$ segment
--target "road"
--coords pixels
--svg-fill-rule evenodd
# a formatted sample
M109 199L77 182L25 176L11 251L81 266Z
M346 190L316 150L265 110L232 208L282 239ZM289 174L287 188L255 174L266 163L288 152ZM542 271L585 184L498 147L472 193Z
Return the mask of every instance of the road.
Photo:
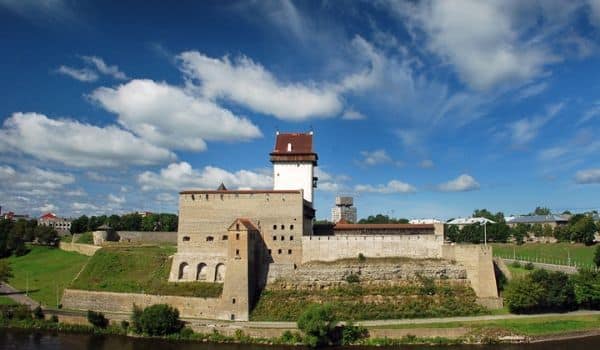
M11 286L5 283L0 283L0 295L2 295L12 299L16 302L20 304L24 304L30 306L30 308L34 308L41 304L36 301L25 295L25 292L19 291Z

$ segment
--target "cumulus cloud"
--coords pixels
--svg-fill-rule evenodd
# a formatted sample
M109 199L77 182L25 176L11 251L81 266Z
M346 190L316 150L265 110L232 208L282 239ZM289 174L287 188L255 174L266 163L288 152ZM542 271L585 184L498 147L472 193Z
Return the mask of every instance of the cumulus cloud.
M369 166L377 165L380 164L391 163L392 159L387 153L384 149L379 149L372 151L361 151L360 153L363 158L360 161L360 163Z
M344 111L342 115L342 119L347 120L362 120L366 119L366 116L360 112L355 110L351 108L349 108Z
M95 56L82 56L83 61L90 65L94 66L97 71L105 75L109 75L115 79L122 80L128 79L127 78L126 74L119 69L117 65L107 65L103 59L99 57Z
M548 83L544 81L544 82L537 83L529 85L521 89L518 94L518 98L519 100L524 99L538 95L545 91L548 87L549 85Z
M328 192L339 192L345 190L347 187L346 182L351 179L346 175L335 175L330 173L323 170L319 167L315 167L315 175L318 179L317 190Z
M427 169L433 168L435 165L433 161L429 159L424 159L426 160L422 160L418 165L422 168Z
M84 82L93 82L98 80L98 75L93 71L87 68L78 69L62 65L57 69L58 73L66 75L74 79Z
M107 200L109 203L118 204L122 204L126 202L125 196L118 196L111 193L107 195Z
M600 183L600 168L593 168L591 169L581 170L576 173L575 178L575 182L579 184L593 184Z
M173 190L178 191L191 188L210 189L216 189L220 183L224 183L227 187L232 189L239 188L272 188L272 177L263 173L246 170L241 170L234 172L230 172L221 168L211 166L207 166L200 170L191 168L193 167L187 162L179 162L170 164L158 172L146 171L138 175L137 180L143 191L160 190Z
M67 173L63 173L35 167L23 169L18 171L10 166L0 166L0 187L10 191L17 191L22 194L27 193L31 194L44 195L50 192L63 189L67 185L74 183L76 179L73 175Z
M447 182L438 185L438 190L445 192L461 192L477 190L480 188L480 184L471 176L467 174L462 174L456 178Z
M478 90L486 90L492 87L506 83L526 81L543 73L546 66L559 60L541 40L532 40L530 31L534 21L526 22L522 19L561 15L559 11L567 13L567 9L550 11L550 6L536 6L527 2L509 1L479 1L475 0L445 1L430 0L418 2L414 5L389 1L392 9L409 23L411 33L421 33L425 37L427 49L452 65L461 79L470 86Z
M355 186L354 190L357 192L377 193L381 194L404 193L411 193L416 192L416 188L410 184L397 180L390 180L387 184L371 185L360 184Z
M43 205L35 209L39 212L45 213L46 212L56 212L58 208L57 206L51 203L44 203Z
M95 211L99 209L99 207L91 203L83 202L73 202L71 205L71 209L76 212L81 213L79 212L90 211Z
M35 158L47 161L56 161L70 166L81 167L111 167L121 165L147 165L160 163L175 159L175 155L167 149L156 146L126 131L114 126L100 127L67 119L52 119L42 114L32 113L15 113L5 120L0 131L0 147L31 156Z
M118 122L123 126L153 144L172 149L179 149L199 151L206 149L206 140L240 141L253 139L262 136L260 129L247 119L239 117L210 101L192 96L182 89L165 83L160 83L149 80L134 80L114 88L100 87L90 94L90 98L109 111L118 115Z

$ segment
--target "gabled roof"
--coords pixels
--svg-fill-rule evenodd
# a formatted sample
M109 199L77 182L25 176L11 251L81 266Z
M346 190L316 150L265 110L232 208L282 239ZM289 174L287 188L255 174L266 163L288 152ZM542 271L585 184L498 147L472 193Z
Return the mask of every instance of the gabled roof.
M461 225L480 224L492 224L496 222L483 217L472 217L470 218L457 218L447 222L447 224L452 225Z
M567 222L568 219L560 215L550 214L552 215L536 215L522 216L516 217L509 221L506 222L510 223L537 223L560 222Z
M339 222L333 226L335 230L400 230L423 229L434 229L434 224L357 224L341 223Z
M245 218L237 218L230 226L227 230L235 230L235 225L238 224L242 225L246 230L251 231L259 231L258 229L249 219Z
M53 219L57 218L56 214L50 212L48 213L47 213L41 216L40 219Z

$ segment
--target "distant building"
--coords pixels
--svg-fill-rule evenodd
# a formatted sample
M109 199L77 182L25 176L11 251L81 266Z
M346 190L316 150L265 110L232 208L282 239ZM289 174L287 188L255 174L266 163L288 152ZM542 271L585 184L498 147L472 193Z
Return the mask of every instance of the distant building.
M53 227L59 234L63 234L70 233L71 225L71 221L70 219L58 217L55 213L50 213L43 214L38 220L38 225L41 225Z
M411 219L413 220L409 220L409 224L437 224L444 223L440 220L436 219Z
M565 225L568 223L568 218L562 215L550 214L552 215L532 215L522 216L507 218L506 222L509 226L513 227L520 223L529 225L534 224L549 225L553 227Z
M495 222L484 217L470 217L468 218L456 218L445 223L448 225L455 225L459 227L461 230L464 226L468 225L479 224L477 225L490 224L496 223Z
M346 196L337 196L335 202L335 207L332 208L331 213L332 222L336 223L342 220L347 222L354 223L357 221L357 209L353 205L353 198Z
M1 219L12 220L16 220L23 219L27 220L29 219L29 215L25 214L15 214L15 213L11 211L4 213L2 213L2 208L0 205L0 217Z

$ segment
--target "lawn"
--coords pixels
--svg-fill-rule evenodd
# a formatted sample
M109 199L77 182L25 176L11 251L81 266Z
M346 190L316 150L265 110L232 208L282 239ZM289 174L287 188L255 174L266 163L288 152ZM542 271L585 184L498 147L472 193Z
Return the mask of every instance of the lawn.
M29 296L47 306L52 307L56 307L57 303L57 295L61 296L64 288L70 283L90 257L76 253L63 251L57 248L53 248L38 246L31 246L31 250L28 254L18 257L13 256L8 258L13 272L14 277L9 280L9 284L15 288L24 291L29 287Z
M527 243L522 245L510 244L492 244L494 256L508 258L512 258L515 254L517 259L521 259L531 261L538 259L542 262L544 262L566 265L570 254L571 263L576 263L579 265L592 265L595 246L586 246L582 244L560 243Z
M458 327L470 328L474 330L495 329L504 329L521 335L532 336L536 336L568 332L590 330L600 328L600 316L576 316L569 315L550 317L544 316L527 318L483 321L470 321L438 323L408 324L403 324L375 327L376 328L410 329L415 328L460 328Z
M0 305L13 305L18 304L15 301L10 298L6 296L0 295Z
M173 295L203 297L219 297L222 291L222 284L216 283L195 282L179 283L168 283L168 277L171 266L170 256L176 252L176 246L143 246L141 247L106 247L96 252L77 279L73 283L71 287L75 289L132 293L142 293L162 295Z

